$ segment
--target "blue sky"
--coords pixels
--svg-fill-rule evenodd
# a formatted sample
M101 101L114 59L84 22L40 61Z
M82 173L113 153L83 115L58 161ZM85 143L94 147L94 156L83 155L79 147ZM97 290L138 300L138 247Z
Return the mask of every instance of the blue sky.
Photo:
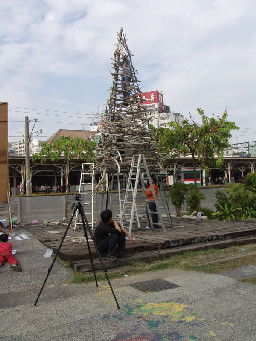
M24 127L24 117L28 115L31 120L38 119L33 132L42 129L41 139L45 139L59 129L87 129L97 111L102 110L108 98L111 85L111 60L115 47L117 32L123 27L132 53L134 67L137 69L142 91L158 90L163 92L165 104L170 106L172 111L179 112L188 117L190 112L196 118L196 107L202 107L207 115L221 114L226 108L229 114L228 119L237 123L241 130L234 134L234 142L256 140L256 2L252 0L75 0L12 0L1 2L0 9L0 101L7 101L9 105L9 140L16 140L23 135Z

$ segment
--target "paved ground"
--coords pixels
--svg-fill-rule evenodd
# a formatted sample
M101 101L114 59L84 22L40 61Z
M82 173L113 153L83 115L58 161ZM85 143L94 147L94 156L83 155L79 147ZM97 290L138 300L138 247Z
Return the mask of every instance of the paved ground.
M54 266L37 305L33 306L53 259L44 258L46 248L27 231L17 228L12 240L13 248L17 250L16 256L21 262L23 269L22 273L12 272L7 264L0 269L0 304L2 316L2 321L0 329L0 340L9 341L28 341L35 340L39 341L54 340L58 341L83 340L95 341L142 340L209 340L256 341L256 328L254 316L256 303L255 292L255 286L236 281L234 274L213 275L175 270L168 270L131 276L111 281L120 307L119 311L107 282L100 282L97 289L94 282L88 285L78 285L70 284L71 271L63 266L57 261ZM145 292L132 286L144 281L151 281L156 280ZM167 281L161 284L175 284L174 288L151 292L150 290L161 289L160 285L162 280ZM15 240L15 236L21 236L24 232L30 239Z
M224 187L218 186L212 186L208 187L202 187L198 190L205 195L205 200L202 200L201 203L202 207L211 209L215 211L215 204L216 200L215 195L217 191L225 189ZM105 208L106 200L106 194L102 195L98 195L96 200L95 196L94 209L95 207L94 213L94 217L99 220L99 215L101 210ZM19 217L19 196L10 196L10 202L12 217ZM109 195L109 202L111 202L111 208L113 212L118 211L118 194L119 193L115 192ZM69 218L72 212L71 207L75 201L75 194L71 192L68 196L67 205L67 210L68 216ZM8 214L8 205L0 202L0 219L8 219L9 215ZM168 203L170 208L170 212L175 215L175 208L172 204L169 198ZM35 219L39 218L31 212L31 216L29 222ZM181 211L182 215L187 213L186 209L186 205L184 205ZM48 217L46 214L44 221L46 220L49 221ZM165 197L164 193L161 194ZM47 198L47 195L43 197ZM167 196L167 191L165 193ZM46 210L46 207L43 208Z

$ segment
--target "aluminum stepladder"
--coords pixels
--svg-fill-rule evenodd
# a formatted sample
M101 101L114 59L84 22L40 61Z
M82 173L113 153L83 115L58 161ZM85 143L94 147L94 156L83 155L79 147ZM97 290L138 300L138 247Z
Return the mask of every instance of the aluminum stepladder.
M120 215L122 202L121 187L120 176L122 175L123 177L123 173L120 172L120 165L116 159L114 159L115 164L116 162L117 168L117 172L111 173L109 174L105 172L105 175L103 175L102 180L104 177L105 183L105 188L107 192L107 196L106 209L110 207L111 207L112 199L112 194L114 190L118 190L119 206L119 213L117 217L114 219L120 219ZM103 210L103 205L104 199L102 195L102 197L102 208ZM118 152L120 159L122 163L122 159L120 153ZM109 175L110 177L110 183L109 180Z
M140 214L141 204L137 202L138 189L138 185L141 185L144 196L146 195L145 181L148 181L151 187L154 199L156 206L156 212L150 212L148 202L145 197L143 202L142 207L144 211L143 214L145 213L145 208L147 207L151 227L153 230L152 214L158 214L158 224L165 232L165 225L159 206L157 197L153 187L152 181L147 164L144 154L140 154L133 156L126 186L126 190L120 214L120 221L121 225L128 228L130 233L131 232L133 224L137 224L137 227L140 228Z
M84 207L85 214L87 218L89 226L93 229L94 227L94 198L93 194L94 186L94 178L95 172L94 167L94 163L82 163L82 168L80 178L79 189L79 193L81 196L81 200L82 204ZM82 222L78 222L78 213L77 211L75 218L75 223L74 230L76 230L80 228L80 224L82 227ZM87 181L88 179L89 177L89 182Z
M110 191L112 193L113 191L117 191L118 192L119 210L119 217L120 219L121 205L122 201L121 190L121 186L120 175L124 176L123 175L123 173L120 173L120 171L117 173L111 173ZM112 200L110 195L110 197L110 207Z

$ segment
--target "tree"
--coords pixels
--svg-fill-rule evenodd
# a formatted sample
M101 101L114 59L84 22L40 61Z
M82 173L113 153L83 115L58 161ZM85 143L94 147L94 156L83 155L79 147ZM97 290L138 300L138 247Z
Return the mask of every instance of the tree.
M187 194L188 189L187 185L184 184L179 182L175 182L170 188L167 196L171 198L172 203L175 207L176 211L176 216L180 218L180 214L181 208L185 200L186 192Z
M199 191L196 185L194 184L190 184L190 190L188 195L186 199L187 206L189 210L189 213L193 213L195 211L199 212L201 209L200 201L205 199L205 195Z
M239 129L234 122L227 121L227 112L225 111L221 117L215 118L214 116L210 118L205 115L202 109L198 108L197 111L201 117L201 124L196 123L193 119L189 120L184 120L181 125L176 122L169 122L170 129L168 128L157 128L155 131L157 144L161 152L166 153L172 157L191 155L193 164L194 182L196 186L196 158L201 162L201 166L204 168L215 165L219 167L222 165L224 158L224 150L231 146L228 139L232 136L230 131ZM217 155L217 160L214 159Z
M42 143L42 147L41 151L33 156L33 161L40 159L41 163L45 162L48 157L53 161L58 161L62 155L64 162L64 172L65 178L66 192L68 192L69 184L68 177L69 179L69 167L70 163L73 159L77 157L88 162L94 162L94 148L96 147L96 143L91 140L84 140L80 138L73 138L64 136L60 136L60 137L50 143Z

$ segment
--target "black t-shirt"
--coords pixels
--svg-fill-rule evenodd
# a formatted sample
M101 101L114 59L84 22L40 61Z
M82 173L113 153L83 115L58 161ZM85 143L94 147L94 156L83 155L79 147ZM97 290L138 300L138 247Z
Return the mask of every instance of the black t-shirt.
M99 245L110 233L114 233L116 234L120 233L114 226L114 224L109 224L111 225L101 222L97 227L94 234L95 240L97 245Z

